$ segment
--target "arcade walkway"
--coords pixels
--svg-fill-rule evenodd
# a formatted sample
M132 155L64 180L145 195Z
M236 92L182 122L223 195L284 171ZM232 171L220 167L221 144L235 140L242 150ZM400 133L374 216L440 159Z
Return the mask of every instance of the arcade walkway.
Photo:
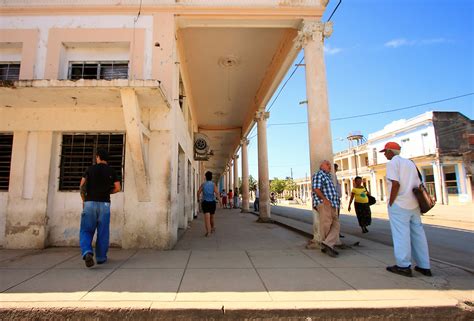
M460 292L472 296L472 274L436 263L433 268L436 277L428 278L415 273L413 279L391 274L385 271L385 265L393 264L392 249L384 245L363 240L359 246L340 251L339 258L331 258L316 250L306 250L304 246L307 239L299 234L275 224L256 223L256 215L242 213L238 210L219 210L216 216L216 233L205 239L202 216L195 220L174 249L170 251L112 249L107 264L86 268L76 248L51 248L39 251L25 250L0 250L0 320L21 318L82 320L96 318L103 320L122 319L184 320L217 319L235 320L257 318L277 320L314 318L312 320L328 318L350 320L356 317L389 320L396 315L397 319L439 319L466 320L472 316L472 310L457 299ZM348 235L344 241L352 245L357 239Z

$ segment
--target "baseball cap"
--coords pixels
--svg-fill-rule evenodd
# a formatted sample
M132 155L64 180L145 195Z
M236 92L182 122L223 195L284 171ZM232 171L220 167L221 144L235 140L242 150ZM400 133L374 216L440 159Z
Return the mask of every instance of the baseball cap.
M380 150L380 152L384 152L388 149L397 150L401 150L401 146L398 143L394 142L389 142L385 144L384 149Z

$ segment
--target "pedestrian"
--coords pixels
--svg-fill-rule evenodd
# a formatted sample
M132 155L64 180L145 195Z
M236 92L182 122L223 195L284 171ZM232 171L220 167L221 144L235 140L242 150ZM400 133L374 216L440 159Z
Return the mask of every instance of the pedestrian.
M254 209L257 212L259 212L259 190L257 187L255 191Z
M367 233L369 232L367 228L371 223L371 210L369 204L368 195L371 195L367 190L362 184L362 178L358 176L354 180L355 188L354 186L351 192L351 196L348 207L348 211L351 212L351 204L354 199L354 205L359 225L362 229L362 233Z
M411 264L413 258L416 263L415 270L426 276L431 276L429 253L427 241L421 220L421 215L418 203L412 190L421 184L416 166L413 162L400 156L401 146L395 142L388 142L381 151L389 161L387 164L386 172L387 184L389 193L388 206L388 212L394 247L394 254L396 261L396 265L385 268L390 272L409 277L412 276Z
M215 225L214 216L216 209L216 198L219 199L219 193L216 185L212 181L212 172L208 171L205 174L206 181L198 188L197 196L202 202L201 204L204 215L205 227L206 232L204 237L207 237L215 231Z
M225 189L223 189L220 196L221 196L221 206L222 208L226 208L227 206L227 192L226 194Z
M312 185L313 207L319 214L319 238L321 249L321 251L332 257L337 257L339 253L333 248L340 243L339 237L340 227L339 219L337 213L340 206L340 200L331 176L331 163L325 159L320 166L320 170L312 176ZM307 247L312 248L315 246L316 240L312 239ZM314 235L318 235L317 225L313 224L313 231Z
M227 193L227 197L229 205L229 209L232 209L233 207L234 202L233 199L233 193L232 189L229 189L229 192Z
M80 244L82 257L85 262L86 267L92 267L94 264L94 254L92 246L92 242L95 232L97 231L95 250L96 261L98 265L107 262L107 254L109 247L110 223L110 194L118 193L121 189L121 184L114 170L108 164L109 155L105 149L98 149L95 158L96 164L88 168L83 175L80 183L81 197L83 201L83 209L81 217L80 234Z
M338 164L336 163L334 163L334 169L336 185L336 190L339 198L339 202L341 205L342 189L341 185L339 182L337 178ZM338 218L340 215L340 206L338 209ZM341 234L339 234L340 239L345 237Z

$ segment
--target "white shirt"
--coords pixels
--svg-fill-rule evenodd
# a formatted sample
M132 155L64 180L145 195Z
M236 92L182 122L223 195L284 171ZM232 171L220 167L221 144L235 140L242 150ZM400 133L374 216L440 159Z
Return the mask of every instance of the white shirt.
M255 193L255 197L258 198L259 198L259 189L256 189Z
M420 182L415 164L410 160L401 157L396 155L387 163L386 174L389 195L390 195L392 186L392 180L399 182L400 186L397 196L394 203L398 206L405 209L414 209L419 207L417 200L414 195L412 189L419 186Z

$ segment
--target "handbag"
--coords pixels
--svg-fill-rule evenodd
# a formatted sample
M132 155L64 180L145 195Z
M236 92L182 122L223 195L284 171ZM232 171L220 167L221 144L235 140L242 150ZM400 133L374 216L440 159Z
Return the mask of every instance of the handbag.
M369 206L374 205L376 202L376 198L372 196L369 193L368 195L368 191L366 187L365 189L367 193L368 198L368 202Z
M422 176L416 165L415 166L417 170L420 181L421 182L419 186L412 189L413 192L418 202L420 208L420 212L423 214L427 212L432 208L435 206L435 200L431 197L423 183L422 178Z

